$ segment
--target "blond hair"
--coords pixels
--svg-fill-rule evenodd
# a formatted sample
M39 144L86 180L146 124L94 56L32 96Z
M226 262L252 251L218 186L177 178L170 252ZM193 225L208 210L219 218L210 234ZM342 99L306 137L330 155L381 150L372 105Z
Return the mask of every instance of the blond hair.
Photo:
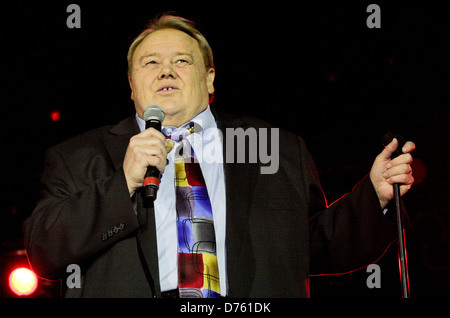
M206 69L214 68L213 55L211 47L201 32L196 28L195 23L187 19L177 16L164 14L151 21L145 30L137 37L134 40L130 46L127 56L128 64L128 75L131 76L133 64L133 57L136 49L144 40L147 36L156 31L164 29L175 29L183 32L195 39L198 43L200 50L201 51Z

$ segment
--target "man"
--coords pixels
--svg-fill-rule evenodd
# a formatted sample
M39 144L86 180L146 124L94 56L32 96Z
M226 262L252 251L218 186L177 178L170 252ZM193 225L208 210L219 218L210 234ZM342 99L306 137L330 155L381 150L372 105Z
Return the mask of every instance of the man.
M229 115L213 113L209 106L214 90L215 73L211 50L206 40L189 21L179 17L162 16L137 38L130 47L128 57L131 97L136 107L136 117L126 119L115 126L103 127L68 140L48 150L42 181L43 190L35 211L23 224L26 247L31 266L40 276L51 279L63 279L68 264L78 264L82 272L81 288L68 289L65 297L176 297L180 295L180 254L177 236L179 205L174 178L178 149L175 142L153 128L146 130L142 114L147 106L157 104L164 110L163 132L174 134L192 122L201 124L202 131L187 137L191 141L199 136L202 143L220 143L219 157L227 159L230 151L226 138L204 138L207 132L255 128L257 132L274 127L254 118L236 118ZM309 297L309 277L311 273L340 272L366 266L377 259L396 236L396 227L382 213L393 197L392 183L400 183L402 196L409 190L413 182L410 164L414 144L408 141L402 149L403 155L389 159L399 144L395 139L377 156L370 172L352 191L331 206L327 206L312 159L302 139L286 131L279 131L279 167L275 173L261 174L262 162L237 163L234 159L200 164L213 212L218 286L214 287L218 295L232 297ZM144 208L141 191L147 166L156 166L161 173L161 184L153 207Z

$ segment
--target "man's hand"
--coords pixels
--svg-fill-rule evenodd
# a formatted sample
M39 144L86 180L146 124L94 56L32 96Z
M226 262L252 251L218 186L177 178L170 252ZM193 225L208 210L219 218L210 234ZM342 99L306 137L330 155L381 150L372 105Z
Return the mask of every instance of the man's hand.
M148 166L155 166L162 174L165 169L167 153L169 153L173 147L174 143L173 140L166 140L165 136L160 132L153 128L150 128L131 138L126 152L123 164L123 168L130 195L130 197L133 196L134 192L143 185L143 180Z
M375 189L380 202L381 207L385 208L389 202L394 197L393 188L394 183L400 183L400 194L403 195L410 189L414 181L412 174L411 164L413 159L410 153L415 149L415 144L410 141L406 142L402 149L403 154L391 160L390 158L398 146L398 141L395 137L376 158L370 172L370 178Z

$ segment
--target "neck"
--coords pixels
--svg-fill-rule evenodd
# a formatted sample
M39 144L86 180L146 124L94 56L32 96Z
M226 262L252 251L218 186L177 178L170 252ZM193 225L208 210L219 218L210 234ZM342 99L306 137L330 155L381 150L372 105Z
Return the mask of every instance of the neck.
M190 121L208 108L208 105L199 111L195 113L189 114L189 113L170 115L171 114L166 114L165 118L162 124L164 126L180 127Z

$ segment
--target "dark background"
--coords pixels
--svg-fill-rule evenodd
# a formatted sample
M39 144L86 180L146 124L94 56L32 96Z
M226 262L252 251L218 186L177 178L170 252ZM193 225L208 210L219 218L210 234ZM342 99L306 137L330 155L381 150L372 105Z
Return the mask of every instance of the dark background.
M375 157L382 149L382 137L389 130L417 143L413 166L417 184L403 199L413 225L406 235L411 291L411 297L450 297L449 147L450 57L450 11L431 1L317 1L313 3L281 1L247 3L241 2L190 2L184 5L129 1L78 1L44 2L17 1L1 9L1 39L2 109L1 124L3 156L0 231L0 297L11 297L6 288L7 274L11 268L25 261L20 224L32 211L39 196L39 182L45 151L50 146L90 129L117 122L134 112L127 79L126 55L130 43L156 14L170 10L196 22L209 41L215 54L216 75L214 108L218 111L254 115L303 136L316 163L329 204L348 191L369 171ZM394 243L379 261L382 282L381 289L368 289L365 282L369 274L363 268L347 275L314 277L311 281L312 297L401 297L396 248ZM68 29L66 6L74 2L81 6L81 29ZM368 5L374 2L381 6L381 29L369 29L366 24ZM38 297L50 297L58 294L54 283L42 282ZM50 114L54 109L60 112L60 120L52 122Z

